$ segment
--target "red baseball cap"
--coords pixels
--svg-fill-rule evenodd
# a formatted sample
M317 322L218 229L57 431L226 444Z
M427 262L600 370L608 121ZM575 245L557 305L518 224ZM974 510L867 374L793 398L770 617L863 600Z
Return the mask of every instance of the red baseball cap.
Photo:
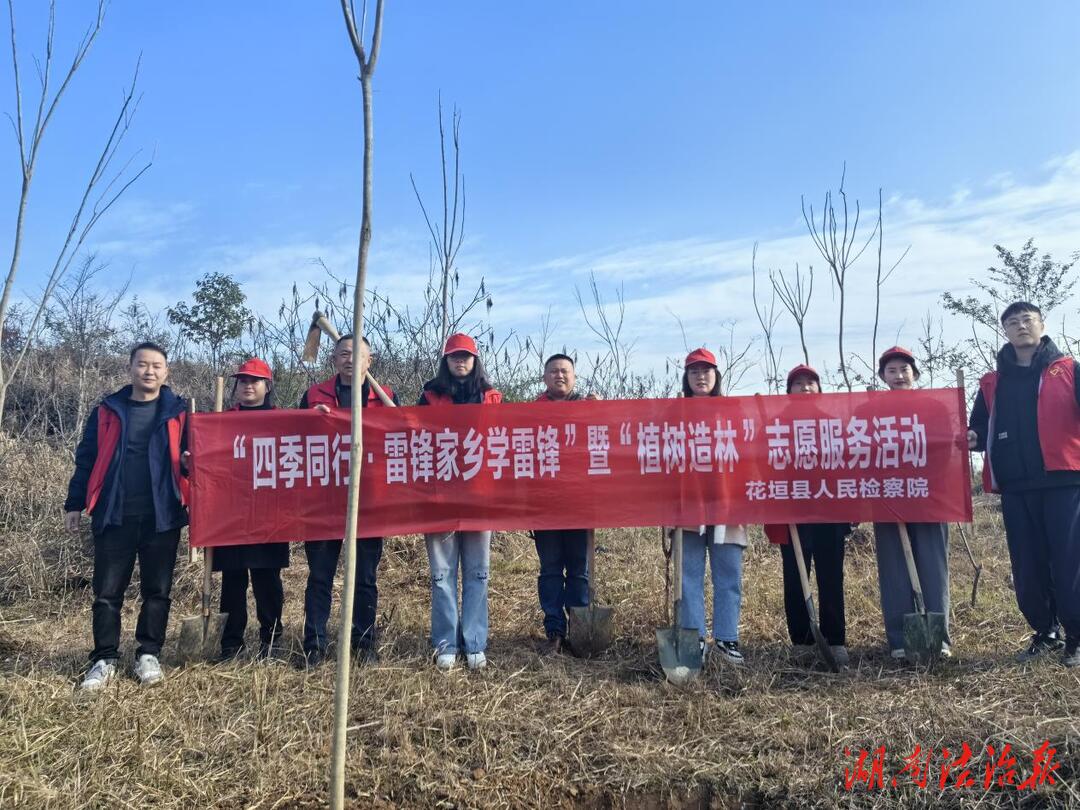
M820 377L817 371L808 365L804 364L799 364L790 370L787 376L786 385L786 391L790 393L790 387L793 380L800 375L805 375L813 378L820 386Z
M705 363L717 369L717 362L715 356L708 350L704 348L699 348L690 352L686 357L684 364L684 369L699 363Z
M458 352L466 352L474 356L478 357L478 351L476 342L473 338L463 333L456 333L448 337L443 352L443 356L449 355Z
M878 363L878 372L879 376L883 375L885 366L889 360L896 358L904 359L910 364L917 375L919 373L915 358L911 351L901 346L893 346L882 353L879 358Z
M242 376L265 379L269 381L273 379L272 372L268 364L264 361L258 358L250 358L241 364L236 371L230 376L234 378Z

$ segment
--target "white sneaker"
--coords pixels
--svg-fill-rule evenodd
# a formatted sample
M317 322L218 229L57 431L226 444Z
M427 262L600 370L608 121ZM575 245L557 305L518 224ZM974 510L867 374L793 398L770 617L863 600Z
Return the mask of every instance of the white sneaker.
M903 660L907 657L904 649L900 648L891 650L890 657L895 660Z
M952 653L950 644L947 642L942 642L942 645L940 655L943 658L948 659L952 658Z
M456 660L456 654L452 653L443 653L436 656L435 662L438 669L442 671L449 671L455 666Z
M94 692L99 690L113 680L116 675L116 661L112 659L98 659L92 666L85 677L80 686L80 691Z
M468 667L471 670L478 670L486 667L487 660L484 652L478 652L476 653L471 653L466 655Z
M133 670L135 675L143 686L151 686L156 684L163 680L163 673L159 662L156 656L146 654L139 656Z

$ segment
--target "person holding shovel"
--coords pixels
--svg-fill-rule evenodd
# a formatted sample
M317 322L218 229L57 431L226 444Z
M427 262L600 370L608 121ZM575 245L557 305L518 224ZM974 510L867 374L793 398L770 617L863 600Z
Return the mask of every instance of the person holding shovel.
M814 566L818 588L818 610L821 621L820 628L837 663L845 667L849 662L846 640L843 574L845 540L852 528L850 523L808 523L797 525L804 563L808 572ZM790 528L786 525L765 525L765 532L771 543L780 545L783 573L785 614L794 657L798 660L808 660L814 656L815 644L793 545L790 541ZM821 394L820 378L816 370L807 365L797 365L788 372L786 386L786 394Z
M741 608L743 556L747 543L747 534L743 525L687 527L683 533L683 554L682 595L679 620L682 628L698 630L703 665L707 655L704 595L705 559L709 558L713 590L712 626L715 652L725 661L738 665L744 664L744 656L739 646L738 629ZM721 395L721 377L714 354L700 347L685 357L682 391L684 397L716 397Z
M1015 657L1022 663L1063 649L1063 663L1070 668L1080 666L1080 403L1080 374L1075 360L1063 354L1046 334L1041 309L1024 301L1011 304L1000 314L1007 341L997 355L997 369L983 376L969 420L969 449L984 452L983 478L985 491L1000 491L1002 512L1018 606L1034 633L1028 645Z
M327 624L330 612L333 581L342 547L342 540L307 541L304 545L309 571L305 592L304 661L308 667L318 666L328 655ZM300 406L329 414L332 409L351 409L354 381L358 377L362 382L359 391L362 407L382 407L383 403L365 379L371 360L370 344L362 335L357 342L350 333L337 338L332 356L336 376L310 387L301 399ZM357 538L355 560L355 581L351 642L355 659L360 664L377 663L376 628L378 592L377 585L377 570L383 552L383 537ZM386 393L394 403L399 403L392 389L384 387Z
M260 658L269 658L280 643L283 635L282 614L284 597L281 570L289 565L289 543L258 543L214 548L212 570L221 572L220 611L227 614L221 640L221 658L226 661L237 657L244 648L244 633L247 623L247 594L249 579L255 601L256 613L260 628ZM273 377L269 365L259 358L251 358L240 365L232 377L234 381L232 411L259 411L273 409Z
M136 628L135 675L143 686L155 685L164 678L158 658L165 639L171 602L170 595L181 528L189 522L186 507L188 484L181 467L188 404L166 385L169 371L166 350L154 343L144 341L131 350L128 371L131 383L106 397L90 414L75 455L75 468L64 505L66 530L77 535L82 511L89 513L94 540L94 559L92 620L94 648L90 655L92 664L80 687L84 692L98 691L115 678L120 654L121 614L126 590L138 559L142 602Z
M572 652L566 644L567 624L567 607L585 607L588 603L589 575L587 559L588 529L565 529L561 530L535 530L533 534L540 567L537 583L540 607L544 614L543 624L548 644L548 651L556 654L565 649ZM545 361L543 379L546 390L537 396L536 401L575 401L583 398L575 389L576 377L573 359L562 353L553 355ZM584 398L598 399L593 393Z
M882 613L890 656L897 660L905 660L904 615L916 612L912 581L906 562L898 524L874 522L874 532ZM944 614L945 634L940 652L943 657L951 657L951 640L948 634L949 606L948 523L906 523L918 579L921 586L926 612ZM878 360L878 375L891 391L912 390L920 375L914 356L909 350L898 345L884 351Z
M468 667L474 671L485 667L488 632L488 582L492 531L454 531L426 534L425 539L431 574L431 634L436 666L446 672L454 667L459 652L464 652ZM475 341L468 335L457 333L447 338L436 376L424 384L417 405L442 406L475 404L492 405L502 403L502 395L491 384L484 370ZM461 572L461 610L458 610L458 568Z

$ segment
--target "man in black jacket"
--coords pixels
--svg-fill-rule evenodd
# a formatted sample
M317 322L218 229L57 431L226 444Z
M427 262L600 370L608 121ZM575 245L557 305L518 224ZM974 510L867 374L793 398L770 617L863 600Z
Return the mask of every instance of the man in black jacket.
M1080 666L1080 465L1080 379L1074 359L1064 356L1047 336L1040 308L1027 302L1015 302L1000 315L1008 342L997 355L997 370L984 376L969 422L969 448L985 452L984 483L986 490L999 490L1018 606L1035 633L1027 648L1016 657L1021 663L1063 648L1065 666Z
M66 530L78 534L81 511L89 512L94 539L93 614L94 649L90 656L92 665L80 688L87 691L99 690L116 676L124 595L138 558L142 602L135 634L138 643L134 673L143 685L157 684L163 677L158 658L165 639L174 566L181 528L187 523L186 500L187 483L180 471L187 403L165 385L169 372L165 350L153 343L141 343L131 351L129 368L131 384L106 397L90 414L75 456L75 467L64 506Z

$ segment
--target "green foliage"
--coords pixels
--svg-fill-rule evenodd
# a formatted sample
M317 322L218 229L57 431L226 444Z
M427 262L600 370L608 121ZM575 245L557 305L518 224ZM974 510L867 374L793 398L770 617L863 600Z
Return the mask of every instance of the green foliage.
M205 345L209 352L211 364L215 370L220 370L224 346L229 342L239 339L252 317L251 313L244 305L246 298L238 282L228 275L220 273L208 273L197 281L192 306L183 301L167 309L168 321L179 327L182 333L197 344Z
M1033 238L1029 238L1018 255L1000 245L994 245L1002 266L988 267L986 280L970 279L971 283L990 300L981 300L974 296L958 298L947 292L942 295L942 303L946 310L966 317L993 330L998 329L998 318L1001 311L1013 301L1027 301L1040 307L1044 313L1048 313L1070 298L1077 279L1068 277L1080 254L1074 253L1069 262L1055 262L1048 252L1039 259Z

